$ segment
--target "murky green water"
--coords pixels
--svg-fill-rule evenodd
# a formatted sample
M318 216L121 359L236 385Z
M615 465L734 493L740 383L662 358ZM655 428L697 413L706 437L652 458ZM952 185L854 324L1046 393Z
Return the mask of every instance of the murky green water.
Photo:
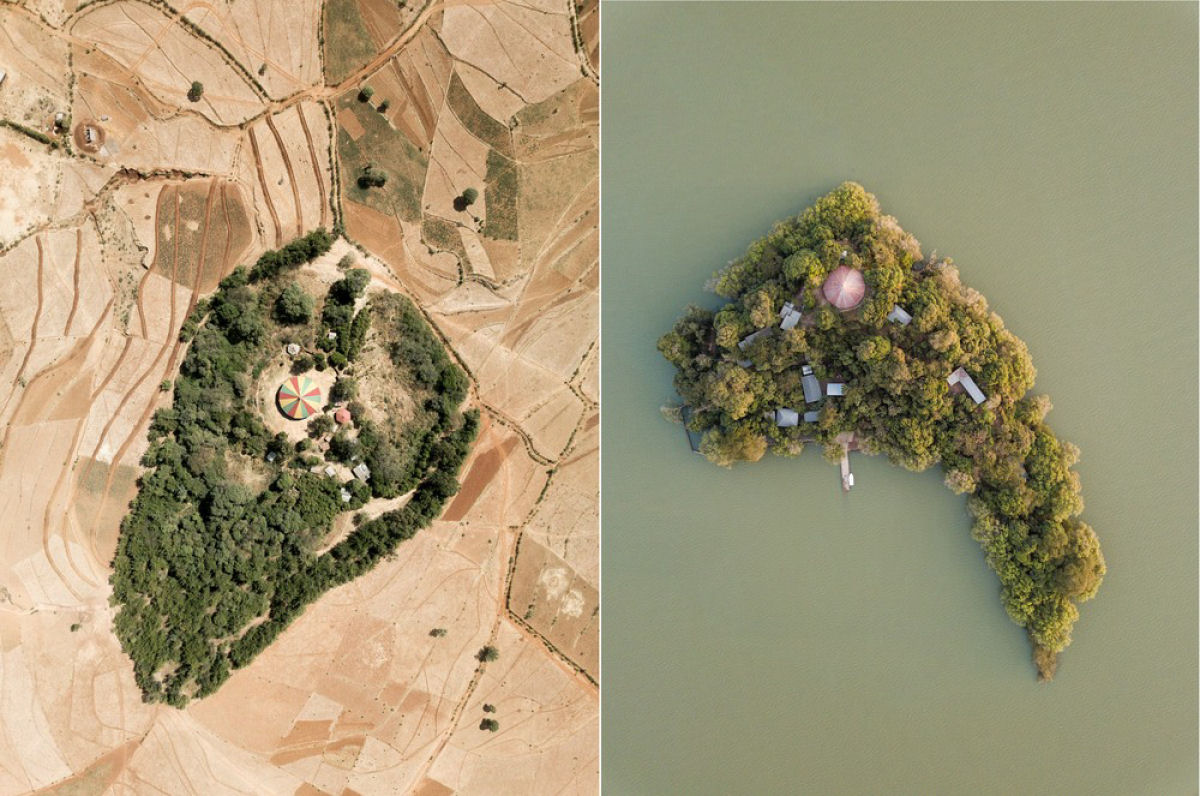
M603 183L603 768L606 793L811 793L1185 794L1197 792L1197 9L1196 5L719 5L606 3L604 14ZM1024 633L1006 617L959 498L942 487L940 473L911 474L859 455L853 461L858 486L842 495L836 470L811 449L798 461L770 460L724 472L688 451L682 430L659 419L658 406L672 399L671 370L653 346L687 302L714 304L702 282L779 218L799 210L846 178L859 181L929 249L950 256L1031 349L1056 433L1080 445L1086 519L1098 530L1111 571L1097 598L1086 605L1053 685L1037 685Z

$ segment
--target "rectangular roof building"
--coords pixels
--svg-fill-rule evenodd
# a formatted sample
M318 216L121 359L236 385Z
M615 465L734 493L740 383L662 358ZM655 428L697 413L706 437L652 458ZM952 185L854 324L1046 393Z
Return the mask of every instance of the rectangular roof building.
M947 380L950 385L960 384L976 404L981 404L986 400L986 396L978 387L970 375L966 372L964 368L960 367L951 373Z
M806 403L812 403L821 399L822 393L819 381L813 373L810 366L804 365L802 368L802 387Z
M826 396L840 396L844 395L845 384L838 382L829 382L826 386Z
M370 468L364 463L360 463L352 469L353 475L361 481L366 482L370 477Z
M768 327L767 329L761 329L750 334L738 343L738 348L743 351L752 343L757 339L770 331Z
M806 411L803 416L804 422L809 423L815 423L819 421L819 411L811 410L813 411Z
M911 322L912 316L899 305L894 305L893 309L886 315L887 319L894 322L898 322L906 326Z
M780 312L781 321L780 328L786 330L794 328L801 319L801 313L794 306L791 302L786 302Z
M777 408L774 413L774 420L777 427L794 427L798 425L799 418L798 414L795 410L788 408Z

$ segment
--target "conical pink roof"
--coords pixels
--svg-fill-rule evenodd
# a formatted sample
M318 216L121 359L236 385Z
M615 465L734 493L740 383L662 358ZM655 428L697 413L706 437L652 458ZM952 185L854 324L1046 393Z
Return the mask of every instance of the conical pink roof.
M861 272L845 265L839 265L825 280L822 291L826 299L839 310L848 310L857 306L862 300L865 294L865 284Z

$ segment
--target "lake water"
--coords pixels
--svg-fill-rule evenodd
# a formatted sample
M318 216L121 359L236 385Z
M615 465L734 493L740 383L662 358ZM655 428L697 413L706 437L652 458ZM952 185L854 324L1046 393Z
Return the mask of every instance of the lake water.
M603 779L605 793L1193 794L1197 792L1197 6L1193 4L910 5L605 3L603 10ZM1080 446L1085 519L1097 529L1110 570L1097 598L1085 604L1053 684L1037 684L1026 637L1001 609L996 579L970 535L964 499L943 488L940 471L912 474L855 454L856 488L843 495L837 471L813 451L723 471L688 451L682 429L661 419L657 407L674 399L671 368L655 351L656 340L689 302L715 306L704 280L782 217L794 214L845 179L858 180L929 250L950 257L1031 350L1056 433Z

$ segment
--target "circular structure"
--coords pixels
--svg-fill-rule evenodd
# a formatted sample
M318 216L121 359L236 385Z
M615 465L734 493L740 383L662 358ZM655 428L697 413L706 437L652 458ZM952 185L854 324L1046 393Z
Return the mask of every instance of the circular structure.
M822 289L823 294L827 301L840 310L849 310L857 306L862 300L865 294L865 283L861 272L842 264L832 271L824 282Z
M346 424L350 422L352 418L351 413L344 407L337 410L334 414L334 420L339 424Z
M106 136L104 129L94 120L87 120L76 125L73 136L76 146L82 150L91 153L97 153L104 144Z
M320 388L307 376L293 376L284 382L280 387L277 394L277 402L281 412L287 417L294 420L303 420L319 409L322 397Z

